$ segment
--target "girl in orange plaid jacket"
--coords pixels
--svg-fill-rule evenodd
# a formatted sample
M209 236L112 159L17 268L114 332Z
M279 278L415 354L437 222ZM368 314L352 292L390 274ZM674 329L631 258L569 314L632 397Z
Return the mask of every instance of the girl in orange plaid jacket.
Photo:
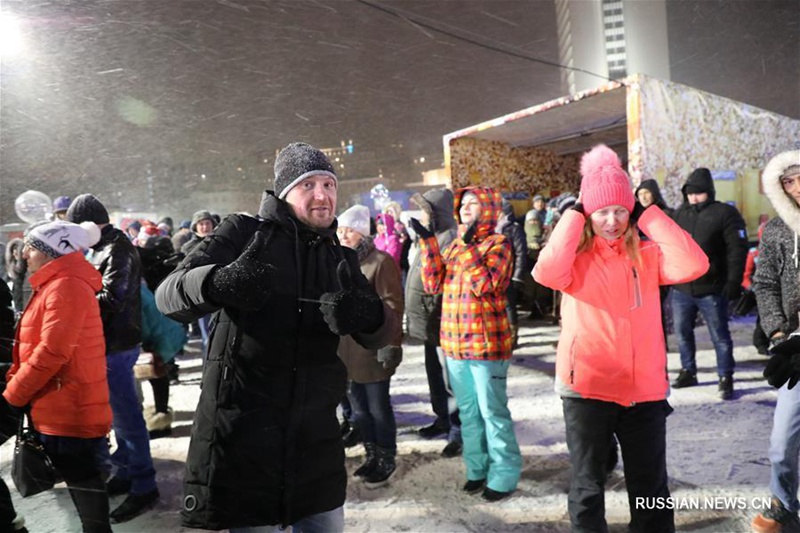
M463 490L471 494L483 491L482 496L486 501L496 501L511 495L519 481L522 461L507 403L506 382L513 342L506 312L506 294L513 268L512 246L504 236L495 232L502 201L500 194L486 187L469 187L456 192L454 211L459 224L459 237L441 252L436 237L415 219L411 220L412 228L418 234L424 290L432 295L443 291L443 301L440 340L446 359L447 374L458 405L462 425L463 453L467 477Z

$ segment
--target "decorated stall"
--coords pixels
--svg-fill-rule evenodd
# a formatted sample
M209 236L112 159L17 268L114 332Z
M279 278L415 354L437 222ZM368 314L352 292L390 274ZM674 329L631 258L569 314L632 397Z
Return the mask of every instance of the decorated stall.
M582 153L598 143L604 143L615 149L627 166L635 185L649 177L657 180L668 203L676 207L682 200L680 187L694 167L707 167L713 172L718 200L732 203L743 213L750 233L754 235L761 217L772 216L771 206L760 190L760 171L772 156L800 144L800 121L683 85L638 74L574 95L560 98L445 135L443 139L445 164L454 188L481 182L497 188L513 198L523 198L538 193L551 198L563 192L576 191L579 185L578 162Z

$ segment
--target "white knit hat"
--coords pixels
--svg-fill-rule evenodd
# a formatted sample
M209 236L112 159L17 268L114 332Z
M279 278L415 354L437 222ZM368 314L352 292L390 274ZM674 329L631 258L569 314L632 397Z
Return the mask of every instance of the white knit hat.
M26 232L24 240L26 244L53 258L57 258L70 253L87 249L99 242L101 234L99 227L94 223L89 221L78 224L61 220L39 224L30 227Z
M353 205L337 217L338 221L338 227L348 227L359 233L363 236L370 236L370 212L368 207L361 205Z

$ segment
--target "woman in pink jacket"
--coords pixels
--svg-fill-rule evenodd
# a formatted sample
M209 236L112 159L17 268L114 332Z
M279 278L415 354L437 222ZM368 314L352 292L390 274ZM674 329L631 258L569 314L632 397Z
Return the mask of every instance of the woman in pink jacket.
M391 214L387 213L377 215L376 222L377 234L374 239L375 248L388 254L394 259L398 266L400 265L401 245L399 238L395 230L395 219Z
M609 456L613 454L615 436L621 447L631 515L629 531L648 532L674 531L674 512L669 508L666 463L666 417L672 410L666 400L668 385L665 343L661 323L659 286L685 282L697 278L708 269L708 259L697 243L655 205L645 208L635 202L630 182L615 152L601 144L584 156L581 165L582 182L578 202L562 215L532 273L540 284L564 292L561 307L562 329L557 351L555 390L561 395L572 470L568 504L573 531L607 531L604 513L604 491ZM636 226L650 239L640 241Z

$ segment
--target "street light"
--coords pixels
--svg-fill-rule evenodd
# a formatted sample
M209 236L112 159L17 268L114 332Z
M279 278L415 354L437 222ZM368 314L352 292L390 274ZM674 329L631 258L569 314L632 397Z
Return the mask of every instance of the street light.
M20 54L23 48L23 40L19 20L15 17L7 13L0 12L0 58L9 58Z

